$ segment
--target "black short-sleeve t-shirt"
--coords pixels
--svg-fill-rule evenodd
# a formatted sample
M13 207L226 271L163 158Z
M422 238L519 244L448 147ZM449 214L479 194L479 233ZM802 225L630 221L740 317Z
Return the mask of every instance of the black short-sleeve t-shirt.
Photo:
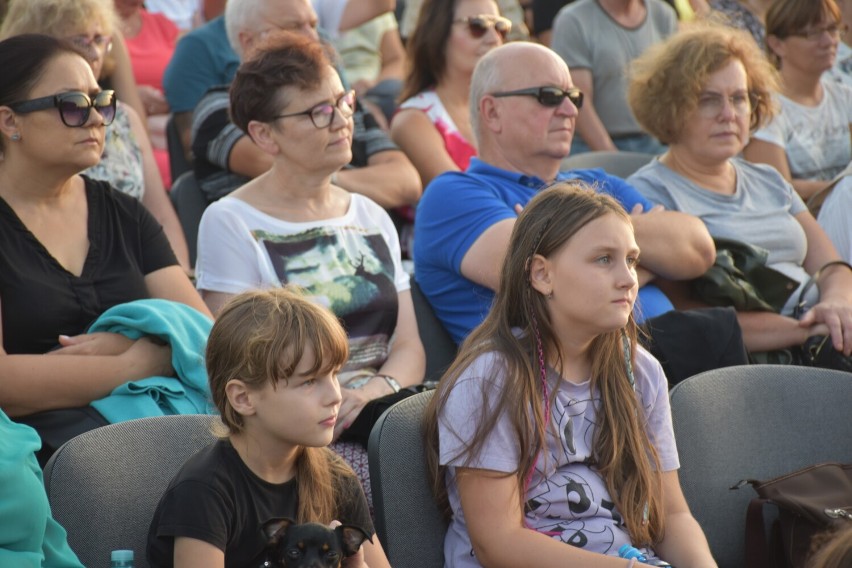
M8 354L41 354L55 348L58 334L74 335L84 333L88 326L107 309L117 304L149 297L143 277L159 269L178 263L160 225L138 200L113 190L106 182L84 178L87 201L89 248L81 276L73 275L57 262L27 228L9 205L0 197L0 305L2 309L3 346Z
M147 550L148 563L153 568L173 567L175 537L187 537L210 543L225 552L225 568L259 567L264 561L265 539L260 528L267 520L284 517L293 519L297 517L298 500L297 483L295 479L282 484L269 483L256 476L243 462L228 440L218 440L189 459L170 484L157 507L150 526ZM335 490L339 509L336 516L340 522L361 527L371 536L374 531L365 496L357 478L353 475L337 478Z

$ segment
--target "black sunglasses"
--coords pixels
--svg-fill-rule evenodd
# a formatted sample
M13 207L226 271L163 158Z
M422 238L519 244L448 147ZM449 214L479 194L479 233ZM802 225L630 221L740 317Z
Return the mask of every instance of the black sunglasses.
M476 39L480 39L493 27L502 40L506 39L512 28L512 22L508 19L504 17L491 15L479 15L456 19L454 23L466 24L469 32L472 37Z
M559 107L567 97L575 107L579 110L582 106L584 98L583 92L577 88L573 88L566 90L555 87L536 87L512 91L492 93L492 96L499 98L503 97L520 96L533 96L542 106L549 107Z
M8 105L14 112L22 114L46 109L57 108L63 123L69 127L82 127L88 122L92 108L96 109L103 119L104 125L109 125L114 120L116 111L116 99L114 90L104 90L97 94L93 99L83 92L70 92L17 102Z

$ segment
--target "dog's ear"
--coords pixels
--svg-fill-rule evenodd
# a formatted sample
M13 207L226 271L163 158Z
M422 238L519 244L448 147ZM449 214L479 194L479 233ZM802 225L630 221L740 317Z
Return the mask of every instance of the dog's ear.
M362 529L358 527L350 525L340 525L334 529L343 551L345 557L351 556L357 553L364 540L368 540L372 543L370 536Z
M262 525L261 529L269 544L275 544L282 539L290 526L294 524L294 521L288 518L275 518L266 522Z

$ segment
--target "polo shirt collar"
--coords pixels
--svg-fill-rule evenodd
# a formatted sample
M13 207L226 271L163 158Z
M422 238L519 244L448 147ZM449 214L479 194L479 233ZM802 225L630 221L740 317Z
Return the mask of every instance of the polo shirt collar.
M477 157L472 157L468 166L467 173L475 175L490 176L499 177L523 186L534 189L539 189L551 184L546 181L536 176L531 176L518 172L502 169L483 161ZM563 172L559 172L555 181L561 181L572 178Z

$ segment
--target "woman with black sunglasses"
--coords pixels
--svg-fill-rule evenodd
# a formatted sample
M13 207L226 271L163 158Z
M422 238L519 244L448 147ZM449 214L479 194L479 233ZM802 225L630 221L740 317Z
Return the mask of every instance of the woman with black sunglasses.
M107 132L104 154L99 162L86 173L91 178L107 181L116 189L139 199L162 225L180 263L187 272L191 270L188 248L181 224L165 190L144 120L129 105L119 103L114 123ZM113 51L114 36L117 32L117 18L112 0L13 0L0 29L0 39L26 33L46 34L67 41L89 62L96 79L101 78L108 54ZM121 94L117 82L114 87Z
M493 0L425 0L416 27L407 44L408 71L401 97L402 103L391 124L391 137L407 155L419 172L424 188L434 177L446 171L465 171L471 158L477 154L470 122L469 100L470 80L477 61L487 52L503 43L511 30L511 22L500 15L497 5Z
M85 333L90 324L111 306L145 298L160 298L180 302L211 315L179 266L160 226L138 201L113 189L109 184L78 175L101 159L107 125L115 118L115 99L111 91L101 91L87 61L65 43L44 35L20 35L0 42L0 170L0 396L0 406L11 417L34 426L43 437L42 460L70 436L107 423L89 404L128 381L156 375L172 376L170 347L143 338L135 341L114 333Z

